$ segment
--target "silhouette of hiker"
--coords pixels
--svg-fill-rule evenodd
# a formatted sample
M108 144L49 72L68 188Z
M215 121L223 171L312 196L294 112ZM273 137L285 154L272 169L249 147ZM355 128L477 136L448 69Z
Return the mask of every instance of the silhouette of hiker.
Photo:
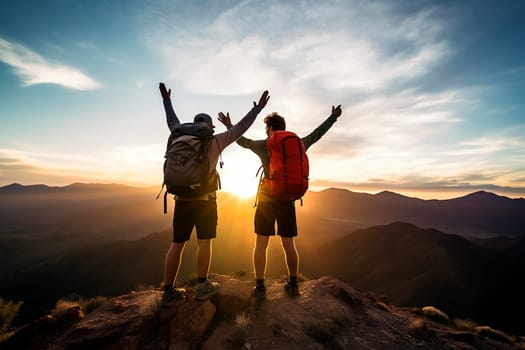
M266 288L264 283L269 237L275 235L275 222L277 222L277 233L281 238L282 247L284 251L289 276L289 280L284 287L285 291L291 296L299 296L299 289L297 280L299 261L299 257L294 238L297 234L296 214L294 201L279 201L272 198L268 193L263 181L258 193L258 202L255 214L254 223L256 237L253 255L253 263L256 280L256 286L252 295L259 300L264 300L266 296ZM241 146L249 149L259 156L264 170L264 179L268 176L270 159L267 151L266 140L252 140L241 136L236 142ZM319 126L307 136L302 139L306 149L319 140L331 127L342 113L341 105L336 107L332 106L331 115ZM266 133L269 138L276 130L285 130L286 126L284 118L276 113L272 113L265 117ZM219 120L228 128L233 128L229 114L219 112Z
M208 281L208 276L211 257L211 240L216 237L217 215L216 192L214 191L195 198L185 198L175 195L175 204L173 220L173 239L165 257L162 305L166 305L173 301L184 297L184 289L173 288L178 274L181 260L181 254L195 226L198 240L197 267L198 284L195 291L195 299L204 300L215 294L219 287L218 283ZM268 91L263 91L258 103L253 102L254 106L238 123L222 133L216 134L210 143L207 155L210 171L214 171L216 167L220 153L229 145L239 138L252 124L261 110L265 107L269 99ZM180 122L174 111L170 98L171 90L167 90L164 84L160 82L159 87L163 102L168 126L171 133ZM194 122L204 122L213 127L212 119L208 114L200 113L195 116Z

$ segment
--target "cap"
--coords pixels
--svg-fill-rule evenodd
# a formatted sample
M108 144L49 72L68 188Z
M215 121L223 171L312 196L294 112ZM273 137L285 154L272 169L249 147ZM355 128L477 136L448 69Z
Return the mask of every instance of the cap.
M194 118L194 122L204 122L211 126L211 127L215 127L213 124L212 118L207 114L203 113L198 113Z

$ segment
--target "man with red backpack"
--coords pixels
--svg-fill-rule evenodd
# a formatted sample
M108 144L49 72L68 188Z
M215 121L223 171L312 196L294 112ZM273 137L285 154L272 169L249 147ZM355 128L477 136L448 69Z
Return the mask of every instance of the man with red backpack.
M252 140L241 136L236 142L241 146L249 149L258 155L261 160L264 173L257 196L257 207L254 220L256 238L253 259L256 281L256 286L252 295L258 300L264 300L266 296L266 288L264 283L269 237L275 235L275 221L278 228L277 233L280 237L286 260L289 275L289 279L284 288L287 294L291 296L299 296L299 289L297 280L298 272L299 258L294 239L297 234L297 228L295 206L295 199L299 199L306 190L308 180L298 182L298 190L290 190L294 193L290 196L282 196L280 188L286 187L286 176L276 176L276 173L282 172L282 168L286 168L287 157L285 152L278 152L280 146L284 150L290 146L297 162L301 162L293 172L298 177L308 175L308 164L304 152L327 132L341 114L341 106L332 107L331 115L309 135L298 140L297 151L293 151L293 146L285 145L283 140L291 137L293 143L296 137L294 133L285 132L286 126L285 119L276 113L269 114L265 119L267 139L263 140ZM230 116L221 112L218 119L228 128L232 127ZM278 157L271 156L272 151L278 153ZM281 161L284 166L278 166Z

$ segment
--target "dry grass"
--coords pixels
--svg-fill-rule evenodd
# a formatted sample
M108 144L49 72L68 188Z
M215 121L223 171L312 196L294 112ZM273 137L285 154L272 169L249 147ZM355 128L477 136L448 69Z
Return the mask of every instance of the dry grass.
M97 296L97 297L86 299L81 299L81 309L85 312L83 313L88 314L95 310L96 308L108 300L108 298L107 297Z
M66 299L61 299L57 301L55 309L59 312L67 310L71 308L78 307L83 311L86 315L90 313L103 303L109 299L107 297L97 296L98 297L90 298Z
M12 331L10 332L0 333L0 343L7 340L8 339L16 332Z
M23 302L19 302L7 301L0 297L0 337L6 337L6 338L10 336L7 331L13 320L18 314L20 308Z
M160 307L161 299L161 294L157 293L154 293L147 295L144 299L143 303L140 304L138 312L143 316L151 316L155 314L159 311Z
M55 307L56 311L60 312L65 311L72 308L77 307L81 308L80 303L79 301L75 301L69 300L59 299L61 300L58 300Z
M250 321L250 317L243 312L240 312L242 313L236 315L235 320L234 322L236 327L239 328L245 329L248 328L249 325L251 320Z
M243 348L246 342L247 334L248 329L251 322L250 317L246 313L242 312L236 315L234 322L234 329L231 334L229 338L231 345L235 348Z

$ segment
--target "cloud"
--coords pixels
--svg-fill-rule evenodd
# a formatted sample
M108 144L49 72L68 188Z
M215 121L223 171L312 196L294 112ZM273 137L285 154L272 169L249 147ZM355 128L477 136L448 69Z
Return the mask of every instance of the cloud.
M255 92L266 86L277 87L281 86L283 90L310 88L332 90L344 88L368 91L386 88L390 85L417 78L430 71L449 54L448 43L440 37L445 24L435 19L437 10L424 10L412 16L400 17L390 5L364 2L332 1L321 6L317 2L287 3L276 1L244 1L205 20L181 18L159 22L166 24L163 29L153 29L166 35L150 35L152 26L148 26L146 38L155 38L149 46L157 48L175 78L181 82L190 90L197 93L237 95ZM166 9L166 13L180 13L175 9ZM173 22L181 24L176 27Z
M315 189L328 188L346 188L354 191L377 192L387 190L409 195L417 196L424 199L439 198L448 198L455 197L482 190L491 192L516 198L525 197L525 186L503 186L490 183L485 183L477 184L463 181L456 179L440 179L424 178L417 176L404 178L403 181L392 181L388 179L372 179L366 182L349 182L339 181L317 180L311 181L310 186Z
M197 94L242 95L269 88L272 95L271 108L286 116L289 127L301 135L306 135L328 115L331 104L343 104L343 114L331 130L309 152L312 159L312 178L342 178L360 182L372 177L393 179L402 174L439 174L452 177L460 173L500 172L506 163L486 156L524 149L518 143L493 135L477 136L472 140L460 140L460 129L471 122L468 112L482 105L475 88L430 89L428 82L456 51L452 46L451 33L457 24L454 18L438 7L427 7L409 11L398 4L387 2L329 1L320 5L315 2L243 1L225 10L216 8L205 16L187 21L179 7L164 12L181 16L161 22L161 28L151 25L145 31L150 46L159 52L173 78L189 90ZM510 182L510 175L501 175L496 180ZM517 166L512 169L515 178L521 167ZM152 29L163 35L153 35Z
M312 1L293 2L267 1L242 1L227 9L210 9L205 16L192 16L190 21L184 6L169 4L153 17L146 9L144 14L154 25L144 21L143 37L148 46L157 52L166 66L170 76L192 93L218 95L246 95L269 89L272 99L268 108L285 116L291 129L304 136L328 116L332 104L343 104L343 115L335 126L319 144L312 148L311 154L339 158L350 158L360 154L382 156L417 148L421 143L446 132L464 120L458 110L471 102L463 96L464 91L456 90L433 92L421 92L417 83L425 79L453 53L446 35L450 26L438 8L429 8L409 13L388 2L330 1L322 4Z
M34 179L38 178L40 183L51 185L65 185L75 182L112 182L139 185L150 185L154 183L162 183L163 144L147 144L128 146L118 145L96 154L72 154L65 151L50 151L42 149L29 151L23 145L17 149L9 148L0 148L0 184L7 184L15 182L22 183L34 183Z
M3 154L0 160L0 186L13 183L36 184L34 179L38 179L38 184L59 185L69 184L75 182L89 181L94 178L83 172L74 172L70 170L62 168L56 168L42 167L34 163L27 159L19 158L17 154L6 154L5 150L0 150L0 154Z
M67 88L78 90L92 90L100 88L101 84L78 69L63 64L50 62L46 59L30 49L20 44L0 38L0 61L1 61L13 67L15 72L22 81L25 86L48 83L60 85Z
M481 136L461 140L454 144L444 146L434 152L436 158L444 164L440 167L434 166L428 170L450 175L462 172L462 177L474 183L479 183L483 180L489 180L494 183L504 184L516 186L525 185L522 179L525 174L525 156L523 152L525 148L525 139L522 134L525 126L516 125L508 130L492 130Z
M413 164L416 159L422 160L427 159L436 152L435 148L431 149L434 139L445 137L448 132L463 121L460 110L463 106L473 103L463 97L464 92L451 90L437 93L422 93L414 89L388 94L376 94L347 108L343 106L343 114L323 139L311 149L312 154L335 158L354 158L354 162L361 158L359 168L368 169L376 162L385 168L391 164L396 168ZM439 142L438 147L446 147L447 145Z
M525 148L525 140L515 137L506 137L495 135L497 136L487 136L469 140L461 141L457 150L453 150L447 153L450 155L460 156L479 155L487 155L506 150L513 149L519 150Z
M453 53L446 36L450 26L438 8L428 8L410 13L404 12L388 2L330 1L322 4L312 1L293 2L267 1L243 1L231 7L208 12L208 16L193 16L190 22L180 5L166 5L162 12L170 15L170 19L159 20L159 12L149 16L146 10L144 15L156 24L145 25L143 38L151 48L159 54L171 78L195 94L230 95L246 95L269 89L273 97L269 107L282 113L299 134L307 133L328 114L331 105L341 103L355 131L346 136L351 139L372 138L363 135L379 134L378 140L393 144L401 140L417 140L407 135L423 138L429 134L441 131L449 124L463 121L455 112L458 103L465 102L458 91L446 91L427 93L419 91L417 82L425 79ZM425 125L426 131L412 132Z
M450 191L487 189L515 196L523 196L525 170L523 166L525 159L523 152L525 142L522 136L518 136L522 131L518 126L514 131L500 132L494 131L483 136L460 140L453 142L445 139L442 143L425 143L420 134L427 135L423 128L412 130L417 141L412 144L413 140L396 140L393 136L389 138L379 133L377 143L372 142L375 138L365 139L358 143L348 143L348 152L352 157L345 157L342 144L337 154L331 153L328 144L334 142L328 134L325 140L312 148L311 156L311 179L323 179L332 183L332 187L339 183L346 187L357 186L361 188L397 189ZM337 172L328 172L324 169L333 169L333 163L337 164Z

